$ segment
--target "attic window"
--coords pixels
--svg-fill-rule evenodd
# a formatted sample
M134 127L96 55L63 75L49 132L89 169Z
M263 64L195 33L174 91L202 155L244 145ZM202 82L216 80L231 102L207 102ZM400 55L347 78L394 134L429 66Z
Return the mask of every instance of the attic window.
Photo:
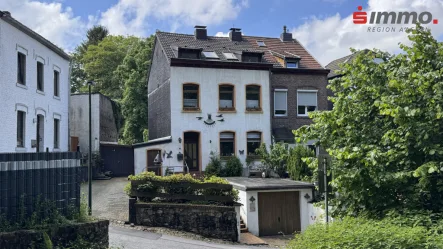
M298 61L286 61L286 68L298 68L298 63L299 65Z
M218 55L213 51L204 51L202 52L205 58L212 59L219 59Z
M178 56L179 58L192 59L200 59L200 50L198 49L189 49L179 48L178 52Z
M235 57L234 53L223 53L224 57L228 60L238 60L236 56Z
M261 62L262 60L262 55L263 54L259 53L243 52L242 55L242 62Z
M258 46L261 47L266 47L266 43L265 45L264 41L257 41Z

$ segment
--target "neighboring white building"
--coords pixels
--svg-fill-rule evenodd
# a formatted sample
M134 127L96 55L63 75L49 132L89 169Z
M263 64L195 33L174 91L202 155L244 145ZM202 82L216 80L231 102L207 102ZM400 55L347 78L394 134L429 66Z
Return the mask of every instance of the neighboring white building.
M206 29L199 27L196 32L196 36L160 32L156 32L156 39L148 86L149 118L149 142L134 145L135 174L146 170L148 166L154 166L154 159L157 154L161 155L164 167L173 167L174 172L181 172L185 161L191 173L204 171L210 159L211 152L217 153L222 157L234 155L239 157L245 168L247 155L255 156L255 149L263 143L271 144L270 77L269 69L273 66L265 60L262 52L254 52L252 46L242 40L240 30L232 30L233 38L206 37Z
M91 96L91 127L92 149L93 152L98 152L100 149L100 143L104 142L109 143L118 144L118 129L116 119L116 117L120 115L115 103L108 97L99 93L93 93ZM70 108L69 106L70 132L71 142L73 148L79 148L82 153L87 153L89 150L89 93L78 93L71 95Z
M69 73L70 57L62 50L41 36L11 17L10 12L0 11L0 111L2 122L0 133L0 152L19 152L68 151L69 145L69 104L70 92Z

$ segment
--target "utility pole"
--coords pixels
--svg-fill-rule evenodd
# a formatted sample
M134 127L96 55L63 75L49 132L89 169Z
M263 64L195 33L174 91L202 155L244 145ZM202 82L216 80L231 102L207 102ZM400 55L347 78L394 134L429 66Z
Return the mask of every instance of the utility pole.
M92 81L88 81L87 84L88 84L89 92L89 143L88 164L88 215L91 216L92 214L92 159L91 161L92 153L92 124L91 103L91 86L96 84Z
M327 160L325 157L323 160L323 169L324 181L324 185L325 203L325 210L326 218L326 222L327 224L329 220L328 215L329 215L328 208L328 188L327 171Z

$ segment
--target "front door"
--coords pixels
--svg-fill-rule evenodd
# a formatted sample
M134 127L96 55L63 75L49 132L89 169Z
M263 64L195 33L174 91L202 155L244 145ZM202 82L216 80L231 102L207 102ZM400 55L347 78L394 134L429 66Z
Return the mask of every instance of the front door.
M198 171L200 170L199 163L199 139L200 133L196 132L187 132L185 133L184 134L184 160L189 168L189 171Z
M44 116L42 115L37 115L37 131L36 142L37 140L36 152L44 152Z

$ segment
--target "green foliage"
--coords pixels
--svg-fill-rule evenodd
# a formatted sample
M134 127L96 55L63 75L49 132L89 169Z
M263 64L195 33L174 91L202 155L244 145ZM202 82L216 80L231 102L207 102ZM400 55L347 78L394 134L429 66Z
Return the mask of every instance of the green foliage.
M222 175L226 177L229 177L242 176L243 166L240 160L237 156L230 156L227 161L225 166L222 171Z
M265 143L262 143L260 147L255 152L260 156L262 165L267 173L266 175L269 175L269 172L272 171L276 173L280 176L283 176L286 172L286 167L288 156L288 151L283 143L277 143L269 145L270 151L268 152L267 148Z
M143 134L143 142L148 142L149 140L149 130L148 129L144 129Z
M326 248L333 249L364 249L368 248L375 249L398 248L407 249L425 248L432 249L442 248L443 244L442 235L435 234L431 232L424 227L420 226L411 227L394 224L388 219L377 221L367 219L346 217L341 221L335 221L327 225L319 223L310 226L301 234L297 234L293 240L288 245L287 249L322 249Z
M129 144L144 142L145 132L148 128L148 121L147 78L148 72L151 62L150 60L153 47L154 36L149 37L151 38L137 40L132 43L131 47L124 58L122 63L117 68L114 74L120 84L124 83L123 97L121 101L122 105L122 111L125 121L122 140L124 143Z
M393 209L428 210L435 212L443 212L443 176L441 171L443 164L443 78L443 44L436 41L429 30L418 26L408 31L411 46L399 45L404 52L394 56L377 50L356 52L356 57L350 62L343 65L340 73L345 76L333 80L329 87L336 95L330 98L334 105L334 110L309 113L314 124L300 128L295 133L297 140L317 139L334 160L332 167L334 178L331 184L340 194L332 200L336 215L355 215L362 212L370 212L376 215L381 215L387 210ZM374 58L379 58L384 61L378 64L374 62Z
M43 234L43 238L44 248L47 249L51 249L53 248L53 244L49 236L45 231Z
M308 159L312 160L315 156L315 153L311 149L301 145L297 145L297 146L289 150L289 155L287 161L287 170L291 179L299 181L305 181L312 182L316 180L313 176L316 169L316 164L311 168Z
M14 220L4 214L0 214L0 232L5 232L28 229L44 229L50 226L79 222L83 222L92 221L91 217L87 215L87 207L85 199L82 198L80 209L76 208L73 206L68 206L68 212L64 215L60 213L55 202L49 200L45 200L39 197L35 199L31 208L33 212L28 212L25 207L25 196L23 195L20 199L18 207L18 217Z
M175 174L167 176L158 176L153 172L143 172L137 175L130 175L128 180L144 180L146 183L138 185L136 191L152 193L161 193L173 195L207 195L230 196L236 201L238 200L238 191L234 189L230 190L230 191L214 189L207 189L195 190L185 186L177 186L177 183L187 183L198 184L209 183L230 184L227 180L214 176L203 179L197 179L188 174ZM133 195L130 182L124 188L125 193L132 197ZM166 198L161 201L172 202L182 202L178 200L170 200ZM151 201L151 198L142 198L142 201Z
M208 164L205 169L205 171L204 173L206 177L217 176L221 176L222 170L222 162L218 154L211 152L210 155L210 160Z

